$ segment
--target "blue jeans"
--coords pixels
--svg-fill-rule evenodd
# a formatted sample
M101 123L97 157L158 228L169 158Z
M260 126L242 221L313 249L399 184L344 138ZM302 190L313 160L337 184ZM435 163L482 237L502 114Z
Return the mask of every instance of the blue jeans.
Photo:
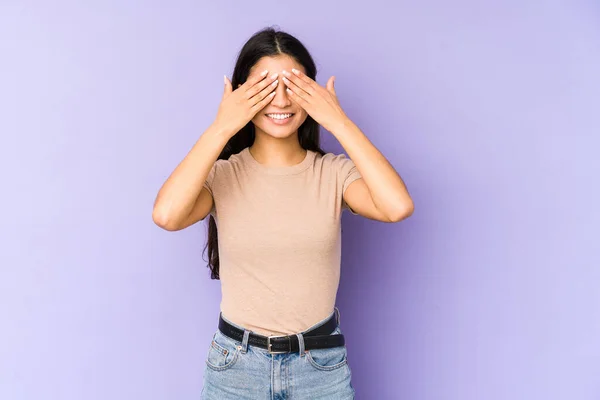
M347 400L354 399L355 391L351 383L351 371L348 363L346 346L305 350L302 333L321 325L337 311L337 307L331 315L304 331L296 334L299 340L300 348L299 352L271 354L267 350L257 346L248 345L248 336L250 332L243 327L235 324L223 317L227 322L245 331L242 341L238 341L222 334L218 329L214 334L208 351L201 395L201 399L208 400L246 399L257 400L307 399ZM337 327L331 334L342 333L337 318Z

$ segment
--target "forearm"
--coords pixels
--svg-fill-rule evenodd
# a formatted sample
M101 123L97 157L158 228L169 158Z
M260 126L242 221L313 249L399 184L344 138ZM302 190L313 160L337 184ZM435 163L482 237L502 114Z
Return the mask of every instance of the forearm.
M200 137L192 148L167 179L158 192L154 205L153 218L165 225L177 224L188 216L191 212L210 170L224 147L231 136L218 126L211 125Z
M336 137L356 166L369 190L373 202L379 211L386 215L411 214L414 208L413 202L401 177L380 151L376 148L352 120L346 119L330 132Z

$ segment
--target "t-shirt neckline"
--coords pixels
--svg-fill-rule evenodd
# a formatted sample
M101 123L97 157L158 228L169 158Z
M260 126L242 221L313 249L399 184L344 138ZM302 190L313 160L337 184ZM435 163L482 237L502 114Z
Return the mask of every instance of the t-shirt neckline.
M267 166L260 163L254 158L250 152L249 147L245 147L240 154L244 160L251 167L264 173L272 175L290 175L299 173L308 168L314 156L315 152L308 150L304 159L300 163L290 166Z

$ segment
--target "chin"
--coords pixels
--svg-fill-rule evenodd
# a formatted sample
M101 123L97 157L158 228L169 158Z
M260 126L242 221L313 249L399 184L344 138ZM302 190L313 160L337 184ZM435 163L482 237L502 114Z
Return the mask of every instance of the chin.
M282 139L287 138L293 135L297 132L297 129L292 130L286 129L272 130L274 129L262 129L260 130L266 134L267 135L276 138Z

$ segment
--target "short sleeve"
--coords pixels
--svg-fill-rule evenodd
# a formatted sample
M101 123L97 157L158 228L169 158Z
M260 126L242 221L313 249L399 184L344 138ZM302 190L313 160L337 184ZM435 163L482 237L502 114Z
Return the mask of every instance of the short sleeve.
M213 216L214 217L215 216L216 208L216 201L215 197L214 190L213 191L215 181L216 171L218 163L218 159L213 165L210 170L208 175L203 185L203 186L211 195L213 199L213 205L211 209L209 214Z
M338 169L339 177L338 181L341 185L342 199L342 209L348 209L352 214L357 215L348 205L343 198L344 193L350 184L362 177L360 173L352 160L343 154L341 154L336 158L338 158L339 164Z

